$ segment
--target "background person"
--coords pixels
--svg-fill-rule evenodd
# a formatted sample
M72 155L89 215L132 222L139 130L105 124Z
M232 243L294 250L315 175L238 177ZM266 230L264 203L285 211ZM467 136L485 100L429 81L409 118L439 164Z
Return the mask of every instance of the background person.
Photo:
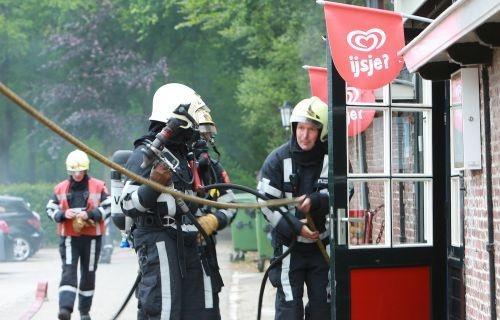
M89 313L91 308L95 285L95 274L101 247L101 238L105 230L104 217L110 213L110 207L111 203L105 183L88 175L89 161L88 155L79 150L74 150L68 154L66 161L66 169L70 177L55 186L54 194L48 202L46 208L48 217L57 223L57 231L60 236L59 250L62 262L62 272L59 290L59 310L58 319L63 320L70 320L77 292L78 294L78 307L82 320L91 320ZM80 261L80 280L78 285L77 268Z

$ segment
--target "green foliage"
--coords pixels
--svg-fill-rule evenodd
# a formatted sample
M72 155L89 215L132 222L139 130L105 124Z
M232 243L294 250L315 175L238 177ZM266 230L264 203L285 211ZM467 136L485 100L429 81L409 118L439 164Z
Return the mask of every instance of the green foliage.
M200 0L188 0L181 3L180 8L186 20L177 27L188 27L199 26L206 32L213 30L229 41L238 43L236 47L241 57L234 66L241 69L235 95L237 106L241 111L240 123L243 131L233 126L233 130L239 130L238 141L244 141L244 148L239 148L239 153L235 154L231 153L231 157L235 158L244 170L254 172L258 170L267 154L275 147L281 144L285 139L278 108L286 100L294 104L309 95L307 76L307 72L301 69L302 64L325 65L325 45L320 36L325 34L322 8L314 3L295 0L285 1L257 1L245 0L236 2ZM228 150L235 150L233 146L223 145Z
M222 148L220 148L221 157L220 160L221 164L228 174L230 179L232 183L248 186L253 188L256 187L257 181L257 171L253 172L249 172L243 169L240 163L238 163L232 155ZM216 155L211 154L212 159L216 159Z
M293 0L260 1L252 0L229 1L225 0L102 0L98 1L72 0L0 0L0 73L3 81L53 120L97 150L109 156L117 149L130 149L134 140L146 130L154 90L166 82L181 82L193 87L209 105L218 130L217 142L222 154L222 162L234 182L254 187L256 174L268 153L289 138L282 127L278 108L285 101L295 104L309 95L307 72L300 67L306 65L325 66L325 43L320 37L325 34L323 8L313 1ZM60 139L49 139L55 135L35 122L11 103L0 98L0 183L23 182L54 182L63 178L65 154L75 148ZM150 74L161 71L162 77L149 77L134 91L133 80L149 69ZM91 173L102 180L107 174L107 169L93 161ZM127 68L131 58L144 62L137 68ZM363 6L366 0L346 0L340 1ZM168 70L163 65L151 65L165 56ZM55 84L51 90L45 90L40 84ZM82 99L85 94L91 98Z
M46 213L45 207L49 199L53 195L54 184L43 183L33 184L22 183L20 184L0 185L0 194L5 195L16 196L24 198L31 205L31 209L40 215L45 238L45 246L55 246L58 242L58 237L56 233L56 223L49 219Z

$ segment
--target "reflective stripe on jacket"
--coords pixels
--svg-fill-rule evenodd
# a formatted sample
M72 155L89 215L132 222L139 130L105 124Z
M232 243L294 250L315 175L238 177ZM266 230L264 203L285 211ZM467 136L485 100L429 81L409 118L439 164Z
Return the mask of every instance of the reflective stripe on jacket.
M73 228L73 219L66 219L58 225L57 231L59 235L66 236L78 236L83 235L96 236L101 235L105 232L104 217L94 226L87 226L82 229L80 233L77 233ZM88 184L88 192L89 192L86 211L89 212L100 205L101 195L103 191L107 193L104 181L89 177ZM70 208L68 201L68 193L70 186L70 180L68 179L56 185L54 192L58 199L61 210L63 212Z

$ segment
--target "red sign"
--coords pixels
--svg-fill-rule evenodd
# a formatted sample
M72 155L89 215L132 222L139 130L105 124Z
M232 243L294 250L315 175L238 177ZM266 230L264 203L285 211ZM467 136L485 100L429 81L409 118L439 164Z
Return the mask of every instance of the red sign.
M375 110L371 109L367 109L363 108L355 109L350 108L347 112L347 124L348 128L347 133L349 137L354 136L366 130L371 124L375 115ZM375 95L373 90L365 90L353 87L346 86L346 100L347 104L360 103L362 102L371 103L375 102Z
M332 58L336 68L344 80L354 87L365 89L377 89L389 83L398 76L404 64L402 57L398 56L397 52L404 47L403 19L400 14L390 11L330 2L324 2L325 17L328 37Z
M316 96L322 100L323 102L328 103L327 76L327 69L323 67L306 66L309 75L311 95Z
M361 108L359 109L351 109L347 112L348 130L348 136L353 136L367 129L371 124L375 114L375 110ZM308 66L307 69L309 74L311 95L316 96L326 103L328 103L327 80L327 69L322 67L314 67ZM365 90L347 86L346 89L346 100L347 104L362 103L362 102L371 103L375 102L375 95L373 90Z

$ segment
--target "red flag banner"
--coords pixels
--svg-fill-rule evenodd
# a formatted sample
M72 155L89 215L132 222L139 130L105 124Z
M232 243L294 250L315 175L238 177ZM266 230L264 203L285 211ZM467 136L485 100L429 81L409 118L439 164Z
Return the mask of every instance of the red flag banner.
M364 89L377 89L389 83L398 76L404 64L402 57L398 56L397 52L404 47L403 21L401 14L390 11L324 1L324 6L326 25L331 54L336 68L344 80L354 87Z
M354 136L366 130L372 123L375 113L373 109L360 108L358 109L351 109L347 112L348 130L348 136ZM305 66L304 68L308 70L310 82L310 87L311 95L316 96L326 103L328 103L327 76L327 69L322 67ZM348 86L346 86L346 100L347 104L362 103L375 103L375 95L373 90L366 90Z
M311 95L319 97L323 102L328 103L327 82L327 69L323 67L305 66L308 71L310 82L310 87Z
M371 124L374 118L376 112L374 109L358 108L350 108L347 112L347 133L349 137L354 136L366 130ZM375 103L375 95L373 90L366 90L348 86L346 88L346 98L347 104L360 103Z

